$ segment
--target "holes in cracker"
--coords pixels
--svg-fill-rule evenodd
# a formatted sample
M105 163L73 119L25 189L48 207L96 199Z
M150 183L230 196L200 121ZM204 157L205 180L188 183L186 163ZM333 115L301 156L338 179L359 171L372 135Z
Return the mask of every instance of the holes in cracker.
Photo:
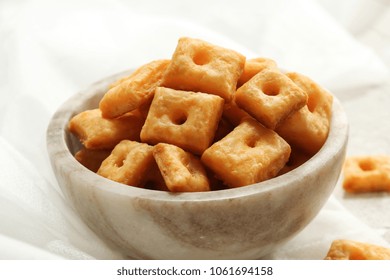
M245 142L247 146L251 148L255 148L257 145L257 140L252 138L247 138Z
M117 166L119 168L123 166L126 159L126 158L125 154L122 154L118 156L115 160L115 166Z
M211 59L209 52L205 49L201 49L194 54L193 58L193 62L197 65L204 65L209 63Z
M360 161L359 164L360 169L364 171L371 171L375 169L375 167L373 163L373 162L365 160L364 161Z
M279 94L280 90L280 85L276 82L272 81L268 81L263 84L261 89L263 93L269 96L275 96Z
M176 113L171 115L170 118L173 124L178 125L182 125L187 121L188 117L186 113L184 112L178 112Z

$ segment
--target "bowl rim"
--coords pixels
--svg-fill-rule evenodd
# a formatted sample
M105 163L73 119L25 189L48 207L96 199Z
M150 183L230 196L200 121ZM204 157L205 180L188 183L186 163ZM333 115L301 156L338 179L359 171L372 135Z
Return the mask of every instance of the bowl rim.
M308 176L319 166L324 165L334 157L338 152L342 151L348 140L349 127L346 113L342 107L341 102L333 94L332 114L329 133L327 138L324 144L320 150L308 160L298 167L286 173L259 183L240 187L206 192L191 192L175 193L134 187L119 183L103 177L89 170L77 161L72 154L66 142L67 132L67 126L71 117L77 113L74 110L95 96L97 90L108 87L108 85L120 77L126 76L134 70L127 70L102 79L94 83L75 94L66 100L56 111L51 118L47 128L46 137L46 141L47 149L53 169L59 164L63 172L77 172L78 179L82 183L89 184L94 183L94 187L104 192L135 198L175 202L192 201L210 201L232 199L260 193L264 193L290 185L298 178Z

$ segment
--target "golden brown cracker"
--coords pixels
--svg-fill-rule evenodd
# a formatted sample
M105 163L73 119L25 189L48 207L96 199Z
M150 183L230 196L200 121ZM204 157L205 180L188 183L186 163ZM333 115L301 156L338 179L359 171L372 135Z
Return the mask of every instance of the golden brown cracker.
M128 114L120 118L114 119L109 119L103 118L99 109L93 109L84 111L78 114L71 119L68 126L70 132L76 135L87 149L111 149L122 140L126 139L139 141L140 137L140 132L144 123L144 118L138 114Z
M351 240L336 240L333 241L325 258L325 260L390 260L390 248L385 248L385 247L367 243L363 242L359 242Z
M97 173L102 176L117 182L136 187L141 186L154 163L153 152L153 147L147 144L134 141L124 140L117 144L111 153L102 163Z
M236 89L237 82L244 68L245 60L244 56L235 51L211 44L205 41L198 39L184 37L179 39L177 46L163 79L162 86L180 90L182 90L208 93L217 95L223 98L229 103Z
M173 192L190 192L209 191L210 189L209 181L205 170L199 158L188 152L176 146L159 142L154 148L153 154L168 189Z
M354 193L365 192L390 191L390 156L384 155L372 155L368 156L358 156L348 157L345 161L343 171L344 176L343 183L343 188L348 192Z
M157 89L146 120L141 132L141 141L154 145L161 142L172 144L199 155L210 145L214 137L220 119L222 114L224 100L218 96L197 92L191 92L181 91L160 87Z
M288 160L291 150L289 145L278 135L273 131L264 127L252 118L246 119L230 133L221 140L215 143L203 153L201 158L202 162L230 187L238 187L257 183L274 177L282 168Z
M279 71L271 70L266 70L257 74L250 80L237 90L235 97L236 104L265 126L271 129L275 129L282 121L290 115L304 106L307 100L307 94L296 85L285 75Z
M259 58L255 58L246 60L245 64L244 69L237 83L237 88L238 88L248 81L254 76L264 70L269 69L277 69L277 65L275 61L271 59L262 57L257 57Z
M313 155L322 147L326 140L329 132L331 119L331 113L333 101L333 96L326 90L309 78L301 74L295 73L287 73L286 75L298 86L307 93L308 99L307 104L302 108L291 115L276 128L276 131L288 142L292 145L296 146L307 153Z
M156 60L142 66L126 79L126 78L120 81L107 91L101 100L99 106L103 116L106 118L115 118L138 108L142 105L151 101L156 87L159 86L163 75L166 68L170 62L170 60Z

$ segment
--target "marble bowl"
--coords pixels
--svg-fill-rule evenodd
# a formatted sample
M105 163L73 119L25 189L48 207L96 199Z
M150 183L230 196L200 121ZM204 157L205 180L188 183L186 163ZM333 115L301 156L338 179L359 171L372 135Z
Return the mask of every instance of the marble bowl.
M348 125L346 115L337 99L334 99L331 127L327 141L319 152L301 166L281 176L253 185L232 189L199 193L171 193L131 187L108 180L88 170L76 161L73 156L79 145L75 138L67 132L67 124L71 117L81 111L97 107L99 101L110 83L126 73L120 73L96 83L72 97L60 107L51 120L47 132L47 147L53 169L62 190L87 225L109 244L121 251L125 257L139 259L253 259L262 258L284 244L307 226L320 210L331 194L338 179L345 155L348 135Z

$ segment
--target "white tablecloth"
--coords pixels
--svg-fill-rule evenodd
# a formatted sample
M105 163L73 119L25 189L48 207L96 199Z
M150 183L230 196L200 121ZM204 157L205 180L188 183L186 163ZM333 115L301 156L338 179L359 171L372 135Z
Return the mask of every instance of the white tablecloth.
M306 74L329 89L342 101L350 120L350 141L347 154L390 154L390 126L389 121L390 88L389 84L390 54L390 2L385 0L337 1L314 0L240 1L175 1L90 1L68 0L61 3L50 1L4 1L0 2L0 249L0 259L115 259L124 257L108 247L87 227L64 199L51 170L45 144L46 127L54 111L69 97L89 84L106 76L141 65L154 59L170 57L180 36L196 37L240 51L248 57L261 56L273 58L282 67ZM281 249L267 257L277 259L323 259L333 239L348 238L390 247L390 198L389 194L346 195L340 186L341 178L330 200L310 225Z

